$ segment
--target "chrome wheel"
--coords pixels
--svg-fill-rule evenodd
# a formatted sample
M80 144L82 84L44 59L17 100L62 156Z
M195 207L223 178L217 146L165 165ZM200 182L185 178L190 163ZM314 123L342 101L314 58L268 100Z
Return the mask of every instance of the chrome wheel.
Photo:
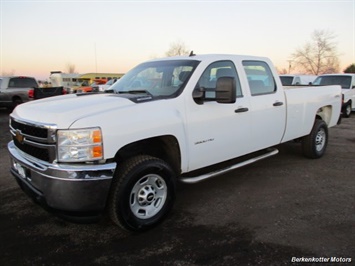
M316 159L321 158L325 153L327 147L328 137L328 129L327 125L323 120L317 119L316 119L310 134L302 138L302 151L305 156L309 158Z
M148 219L156 215L163 207L167 197L167 187L165 181L161 176L154 174L150 174L145 176L138 180L134 186L131 192L130 197L130 208L132 212L137 218L144 219Z
M316 141L316 150L318 151L322 151L323 147L324 148L326 141L326 133L324 129L325 128L320 128L318 132L317 133L315 141Z

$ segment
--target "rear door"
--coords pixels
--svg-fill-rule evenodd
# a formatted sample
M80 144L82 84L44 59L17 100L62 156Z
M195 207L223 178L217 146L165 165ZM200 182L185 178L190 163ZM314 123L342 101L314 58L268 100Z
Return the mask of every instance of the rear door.
M284 92L282 87L278 88L271 70L268 64L263 61L257 61L247 60L242 62L248 81L251 95L250 99L251 127L252 142L249 143L253 146L252 150L258 150L272 146L280 143L284 133L286 121L286 105Z

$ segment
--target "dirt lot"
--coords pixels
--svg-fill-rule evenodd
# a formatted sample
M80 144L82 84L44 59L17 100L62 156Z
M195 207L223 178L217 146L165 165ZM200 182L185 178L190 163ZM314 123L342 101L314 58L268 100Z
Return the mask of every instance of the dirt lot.
M147 233L135 234L126 232L115 226L106 218L95 224L76 224L65 221L50 214L34 203L22 192L9 172L10 164L6 146L10 138L8 131L8 112L4 109L0 109L0 142L1 148L0 171L0 265L291 265L306 265L307 263L291 263L303 258L330 259L328 265L332 265L331 260L340 262L350 258L354 264L355 256L355 217L354 213L355 191L355 112L350 119L343 119L342 124L330 130L330 138L327 153L322 159L312 160L302 157L299 144L292 142L280 145L278 155L232 172L194 185L178 184L177 200L171 215L160 225Z

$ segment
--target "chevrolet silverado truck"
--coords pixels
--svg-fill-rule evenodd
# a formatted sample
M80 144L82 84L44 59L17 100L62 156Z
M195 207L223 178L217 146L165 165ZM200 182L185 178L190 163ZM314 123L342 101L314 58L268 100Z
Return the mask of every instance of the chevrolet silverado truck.
M315 80L313 84L322 86L327 85L340 85L342 89L342 110L343 116L347 118L350 117L352 111L355 111L355 74L349 74L345 73L343 74L325 74L320 76Z
M13 139L8 145L12 163L11 172L22 189L47 208L67 217L85 218L107 213L114 223L127 230L138 231L147 230L162 221L173 207L176 182L195 183L271 156L278 153L277 144L295 140L301 143L303 155L310 158L321 158L325 152L328 140L328 128L336 125L340 115L341 101L341 86L309 87L284 89L272 63L268 58L236 55L192 55L184 57L173 57L148 61L134 68L113 85L113 93L97 93L71 94L33 101L19 106L10 114L10 129Z

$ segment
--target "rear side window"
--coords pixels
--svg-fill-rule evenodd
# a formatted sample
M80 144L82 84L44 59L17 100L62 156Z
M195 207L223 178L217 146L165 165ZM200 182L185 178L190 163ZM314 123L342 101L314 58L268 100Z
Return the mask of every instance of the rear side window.
M245 70L249 85L252 96L274 93L276 90L276 84L273 76L271 71L269 67L265 62L261 61L243 61L244 70Z
M316 79L313 83L315 85L319 85L323 86L330 85L339 85L343 88L341 89L349 89L351 85L351 77L349 76L333 75L331 76L321 76Z
M280 76L281 82L283 86L291 86L293 82L293 77L285 76Z
M34 80L36 79L25 77L17 77L15 78L11 78L9 82L9 88L29 88L36 87L38 86L36 81Z

